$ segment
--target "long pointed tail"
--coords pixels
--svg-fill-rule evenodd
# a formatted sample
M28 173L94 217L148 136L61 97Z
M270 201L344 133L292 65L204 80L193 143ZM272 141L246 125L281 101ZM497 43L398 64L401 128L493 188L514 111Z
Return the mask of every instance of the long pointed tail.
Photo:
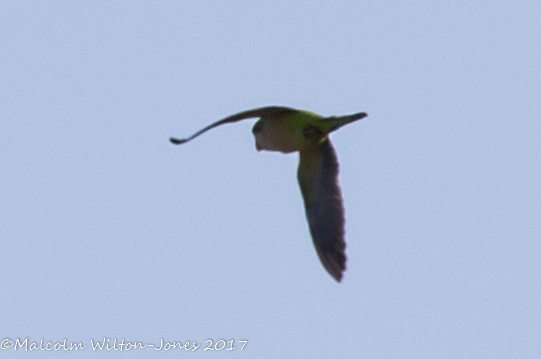
M366 112L362 112L354 114L343 116L335 116L327 118L323 120L332 124L332 126L330 132L332 132L345 125L353 122L359 120L368 116Z

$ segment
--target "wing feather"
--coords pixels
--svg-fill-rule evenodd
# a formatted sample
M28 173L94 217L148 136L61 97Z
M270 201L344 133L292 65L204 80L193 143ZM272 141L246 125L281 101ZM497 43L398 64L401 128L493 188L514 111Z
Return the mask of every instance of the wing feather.
M345 252L346 244L344 239L345 229L344 210L341 192L338 181L339 164L333 146L327 138L318 148L300 152L300 161L298 171L298 179L305 205L306 215L313 241L318 255L325 268L339 283L346 268L346 257Z
M171 136L170 141L174 144L182 144L187 142L209 130L223 124L236 122L242 120L251 118L255 118L289 112L297 110L286 107L274 106L270 106L244 111L236 114L225 118L214 123L202 129L191 136L187 138L183 139L178 139Z

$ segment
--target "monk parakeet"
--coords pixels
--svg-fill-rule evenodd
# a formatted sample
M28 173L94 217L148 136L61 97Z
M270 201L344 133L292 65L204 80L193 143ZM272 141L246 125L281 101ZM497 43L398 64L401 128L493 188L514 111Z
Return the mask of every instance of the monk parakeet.
M335 151L328 137L330 133L347 124L368 116L363 112L352 115L325 117L311 112L284 107L271 106L249 110L227 117L204 128L190 137L183 139L169 138L173 144L183 144L211 129L220 125L251 118L259 118L252 130L255 137L257 150L279 151L285 153L300 152L300 160L297 176L303 198L307 218L312 238L318 255L324 267L336 281L340 282L346 266L346 262L344 234L344 211L340 188L338 182L338 173L339 167Z

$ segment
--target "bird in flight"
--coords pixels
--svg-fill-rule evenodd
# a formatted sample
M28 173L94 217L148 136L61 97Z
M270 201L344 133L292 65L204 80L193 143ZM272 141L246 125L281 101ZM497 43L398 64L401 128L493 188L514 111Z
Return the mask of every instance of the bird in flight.
M257 150L277 151L285 153L299 152L300 158L297 176L303 198L306 215L315 248L323 266L336 281L340 282L346 267L344 216L343 202L338 181L339 166L335 151L328 137L330 133L347 124L368 116L363 112L350 115L325 117L308 111L276 106L270 106L244 111L225 118L206 127L185 139L170 138L171 143L179 145L185 143L213 128L225 124L251 118L259 118L252 129L255 139Z

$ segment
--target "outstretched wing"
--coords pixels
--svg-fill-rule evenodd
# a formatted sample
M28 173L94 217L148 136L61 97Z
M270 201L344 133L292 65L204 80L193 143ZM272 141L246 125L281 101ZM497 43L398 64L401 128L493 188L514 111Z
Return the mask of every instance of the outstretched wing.
M296 111L296 110L286 107L273 106L269 106L245 111L239 113L228 117L214 123L204 128L193 135L187 138L183 139L179 139L171 137L170 140L173 144L182 144L187 142L207 131L215 127L219 126L223 124L235 122L245 119L254 118L259 118L265 116L274 115L278 115L278 114Z
M314 149L300 152L300 161L298 171L298 179L304 201L307 219L315 248L322 263L326 270L339 282L346 267L344 217L344 211L340 188L338 182L338 175L339 167L336 155L333 147L328 138L321 145Z

